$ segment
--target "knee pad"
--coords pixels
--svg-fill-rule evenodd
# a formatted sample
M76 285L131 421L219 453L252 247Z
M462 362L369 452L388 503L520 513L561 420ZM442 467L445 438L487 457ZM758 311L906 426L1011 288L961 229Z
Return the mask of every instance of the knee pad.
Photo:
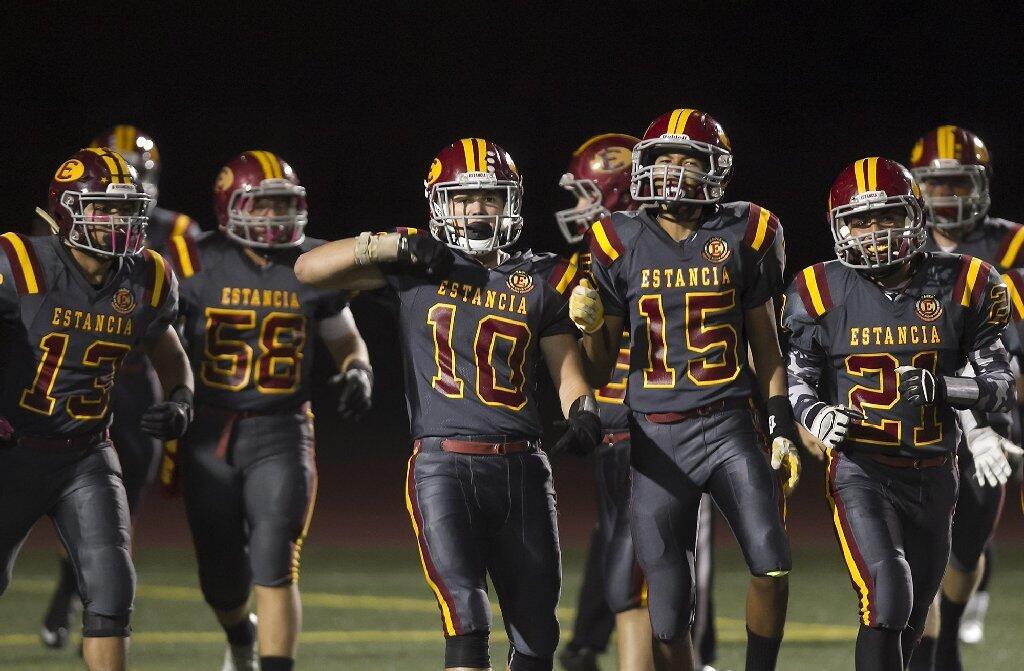
M873 586L868 587L868 609L871 614L871 627L901 631L907 626L913 607L913 597L912 580L909 566L905 560L891 559L879 563L870 569Z
M553 657L549 657L543 658L531 656L511 648L509 659L509 667L510 671L553 671Z
M490 667L488 639L490 632L485 631L447 637L445 641L445 668L465 667L474 668L486 668Z
M129 637L131 631L128 614L112 616L102 615L86 610L83 614L83 620L82 637L118 637L122 638Z

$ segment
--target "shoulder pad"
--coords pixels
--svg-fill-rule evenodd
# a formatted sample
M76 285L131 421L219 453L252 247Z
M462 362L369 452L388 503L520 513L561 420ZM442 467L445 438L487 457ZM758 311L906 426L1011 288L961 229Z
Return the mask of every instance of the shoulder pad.
M978 258L966 255L960 255L960 269L953 289L952 300L965 308L980 306L988 281L989 276L993 270L992 266Z
M768 210L753 203L749 203L743 240L745 244L756 252L760 253L771 248L774 243L780 224L778 217Z
M1002 237L996 255L999 266L1005 269L1024 266L1024 254L1022 254L1022 246L1024 246L1024 227L1004 221L1005 225L998 226L1002 233Z
M547 279L548 284L558 293L566 297L584 276L579 267L573 262L562 257L554 257L554 261L553 266L548 274Z
M1021 276L1024 271L1018 269L1014 269L1002 275L1002 278L1007 287L1012 317L1015 322L1024 321L1024 277Z
M834 307L829 281L826 263L817 263L802 270L793 280L793 284L807 314L816 319L820 318Z
M17 290L20 295L46 293L46 278L36 252L33 240L28 236L12 232L0 234L0 248L8 260Z
M202 269L199 252L197 246L197 237L187 233L180 235L171 235L166 244L166 250L174 271L180 278L184 279L192 276ZM200 236L200 239L205 239L205 236Z
M593 223L586 233L587 244L595 260L603 266L609 266L624 253L625 247L620 236L622 217L615 221L615 214L601 219Z
M160 308L172 285L173 279L171 267L159 253L147 248L143 250L142 254L144 262L144 287L143 300L154 308Z
M194 236L201 232L201 228L197 222L186 214L180 213L176 213L173 219L173 223L169 237L181 236L186 234Z

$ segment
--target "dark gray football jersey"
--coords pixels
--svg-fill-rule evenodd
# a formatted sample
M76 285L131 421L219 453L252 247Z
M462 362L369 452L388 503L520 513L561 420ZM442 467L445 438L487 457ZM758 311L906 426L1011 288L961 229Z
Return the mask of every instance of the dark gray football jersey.
M1001 270L1024 266L1024 228L1013 222L997 218L987 217L951 249L948 253L966 254L980 259ZM932 252L944 251L938 246L932 234L930 233L922 250Z
M297 281L293 265L300 254L324 243L308 237L301 246L268 254L266 265L260 265L245 253L245 249L216 230L191 239L171 254L181 285L181 313L184 319L184 333L195 374L197 405L207 404L240 411L288 411L309 400L314 350L312 344L318 333L318 321L335 315L347 305L347 294L315 288Z
M969 359L980 377L991 374L999 384L978 380L984 401L979 410L1002 411L1010 401L1012 378L999 336L1008 321L1009 307L1006 287L989 264L969 256L929 253L920 255L908 285L892 299L873 281L836 260L811 266L797 274L786 294L783 325L789 336L790 397L797 418L808 427L824 401L861 409L867 421L852 424L842 448L912 457L955 450L960 433L954 410L944 402L918 407L900 399L898 367L905 366L927 369L936 375L956 376Z
M747 362L747 342L743 313L781 295L784 260L783 234L777 218L765 209L751 203L737 202L715 206L686 239L676 243L644 208L636 212L618 212L592 226L587 235L593 259L591 270L598 284L607 314L622 316L630 329L630 369L626 402L632 410L643 412L684 411L727 399L745 399L754 395L756 386Z
M443 279L430 279L395 268L384 268L389 290L398 300L399 337L404 366L406 395L413 437L436 436L498 435L535 439L543 432L535 397L535 369L541 359L540 341L547 336L577 333L568 315L567 297L580 276L575 266L555 255L518 251L496 267L489 269L457 249L452 267ZM403 229L418 235L417 229Z
M128 353L162 335L177 317L178 296L177 283L169 266L160 255L149 250L118 260L101 288L90 285L66 246L55 235L28 237L9 232L0 237L0 345L3 359L0 411L20 435L59 436L93 433L108 426L110 392L120 363Z

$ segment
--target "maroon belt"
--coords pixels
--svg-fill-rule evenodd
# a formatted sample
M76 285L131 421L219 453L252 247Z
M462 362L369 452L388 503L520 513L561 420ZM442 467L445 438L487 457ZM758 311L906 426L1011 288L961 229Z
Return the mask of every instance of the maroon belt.
M18 445L30 449L45 452L65 452L89 448L109 440L109 431L105 430L97 433L64 437L20 436L11 441Z
M442 451L453 453L480 456L501 455L525 452L533 449L534 441L525 440L506 442L490 442L463 440L451 438L430 438L426 440L436 441L432 445L439 445ZM414 451L419 452L423 440L417 438L413 443Z
M751 407L749 400L741 399L726 399L700 407L682 412L645 413L646 419L652 423L663 424L670 424L727 410L742 409L747 409Z
M948 455L941 455L933 457L920 459L916 459L908 457L890 456L873 453L864 452L863 455L872 460L890 467L904 469L908 468L919 469L930 468L944 465L948 460Z
M604 433L602 440L603 443L611 445L629 439L631 434L628 430L624 432L612 432Z

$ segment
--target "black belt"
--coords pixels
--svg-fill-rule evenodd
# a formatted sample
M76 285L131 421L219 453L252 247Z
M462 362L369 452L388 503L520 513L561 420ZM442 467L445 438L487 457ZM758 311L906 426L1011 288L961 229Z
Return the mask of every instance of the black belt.
M527 439L512 439L508 436L465 436L463 437L426 437L415 440L413 444L414 451L443 451L453 453L480 456L501 455L535 451L539 449L540 441Z

